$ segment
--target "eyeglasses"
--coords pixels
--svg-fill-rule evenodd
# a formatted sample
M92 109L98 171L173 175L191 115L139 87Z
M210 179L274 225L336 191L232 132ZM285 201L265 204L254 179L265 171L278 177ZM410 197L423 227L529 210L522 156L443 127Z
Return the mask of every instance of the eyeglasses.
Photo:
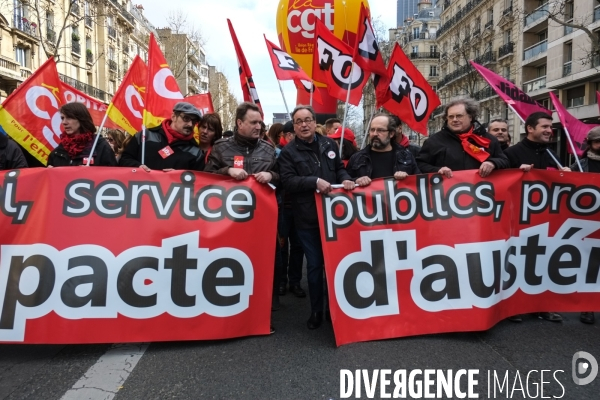
M199 123L199 119L184 114L180 114L180 118L186 123L192 122L194 125L198 123Z
M460 114L456 115L448 115L447 118L449 120L455 120L453 119L459 120L463 119L466 115L467 114Z
M315 120L312 118L306 118L303 120L299 119L294 122L294 124L299 126L303 124L304 123L309 124L313 122Z
M390 131L388 129L374 128L370 128L369 131L369 133L374 134L372 133L382 134Z

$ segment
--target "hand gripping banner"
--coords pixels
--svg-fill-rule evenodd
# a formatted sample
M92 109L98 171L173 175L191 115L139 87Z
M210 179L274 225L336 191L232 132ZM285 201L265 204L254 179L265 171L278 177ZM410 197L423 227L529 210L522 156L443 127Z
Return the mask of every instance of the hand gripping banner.
M541 311L600 311L600 174L533 170L527 173L517 170L495 171L489 179L481 179L475 171L455 172L453 178L444 179L438 174L412 176L400 182L393 179L375 180L368 186L351 191L337 190L326 196L316 195L320 221L331 314L337 344L436 333L486 330L509 316Z
M125 168L85 168L73 168L31 169L0 172L0 322L0 342L29 343L100 343L219 339L269 333L274 257L275 252L277 207L273 189L250 179L242 183L216 175L183 171L147 173ZM253 240L260 231L260 241Z

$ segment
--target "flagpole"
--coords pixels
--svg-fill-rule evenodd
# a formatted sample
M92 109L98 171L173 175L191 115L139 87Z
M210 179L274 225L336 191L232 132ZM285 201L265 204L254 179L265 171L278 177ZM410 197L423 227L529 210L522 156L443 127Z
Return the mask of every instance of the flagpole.
M349 98L350 100L351 86L352 77L354 66L354 62L352 57L352 63L350 73L348 79L347 85L348 85L347 91L347 95L345 105L344 115L342 125L342 129L340 141L340 149L339 147L340 160L342 157L342 152L344 137L346 122L348 108Z
M100 136L100 133L104 126L110 109L110 106L109 106L98 129L96 133L94 142L87 160L86 166L90 166L90 164Z
M290 119L291 121L291 116L289 110L286 99L285 100L284 92L283 92L281 84L279 79L277 79L277 80L280 90L285 107L288 114L289 116L290 114Z
M363 141L361 146L361 150L365 148L366 146L367 141L367 137L369 130L370 125L372 121L374 114L375 107L372 104L370 118L366 128L365 129L365 134L363 138Z
M313 95L315 89L316 91L315 83L314 85L314 80L311 80L311 83L310 98L309 104L312 108L313 104Z
M567 128L566 126L563 126L563 128L567 138L572 151L572 153L576 160L576 162L579 168L580 172L583 172L582 165L581 167L580 161L578 156Z
M146 136L146 128L144 123L142 126L142 148L141 161L141 165L145 165L145 154Z

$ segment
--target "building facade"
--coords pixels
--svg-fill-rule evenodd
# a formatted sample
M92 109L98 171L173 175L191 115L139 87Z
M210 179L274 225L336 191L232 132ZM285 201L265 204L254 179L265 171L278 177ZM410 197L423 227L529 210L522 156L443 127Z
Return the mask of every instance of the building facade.
M223 73L219 71L213 66L209 66L209 89L213 102L214 111L220 116L224 130L233 130L235 123L235 113L238 105L238 101L229 89L229 84L227 79Z
M397 0L397 27L400 27L404 25L406 19L410 18L414 18L414 16L418 11L418 4L419 0Z

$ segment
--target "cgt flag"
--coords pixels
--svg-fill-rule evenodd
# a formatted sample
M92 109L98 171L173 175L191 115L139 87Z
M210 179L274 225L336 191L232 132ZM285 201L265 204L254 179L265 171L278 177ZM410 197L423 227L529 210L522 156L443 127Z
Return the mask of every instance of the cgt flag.
M312 75L314 80L326 84L328 92L331 96L336 98L342 101L346 101L347 95L347 91L350 90L350 94L349 103L358 106L362 97L362 90L367 82L368 76L362 68L353 62L353 55L354 49L333 35L325 25L317 18L315 21L315 47L316 53L313 59L313 68Z
M424 135L428 135L428 129L427 124L429 117L435 108L441 104L437 95L419 71L406 56L400 46L396 43L388 65L388 73L391 81L388 87L392 98L383 104L384 108L396 115L413 130ZM376 91L381 91L381 84L380 82L376 87Z
M41 163L46 165L50 152L57 147L60 141L61 129L61 118L59 110L64 101L60 92L61 84L54 59L50 58L11 94L0 106L0 131L10 136Z
M61 85L60 92L62 93L65 103L79 102L85 105L91 115L94 125L100 127L106 114L107 108L106 104L82 92L66 83L61 81ZM110 129L123 129L125 128L107 119L104 124L104 127Z
M150 39L148 55L148 77L147 75L145 106L143 120L143 124L148 128L152 128L160 125L163 120L171 115L174 105L178 102L183 101L184 98L159 46L152 33Z
M515 85L506 79L498 75L486 68L470 60L471 64L506 103L519 117L524 122L529 115L535 112L544 112L550 115L553 114L551 112L529 96Z
M240 45L230 20L227 18L229 29L234 45L238 61L240 80L241 83L244 101L252 102L260 108L262 114L262 108L252 76L251 71Z
M142 130L144 104L148 72L148 68L140 57L136 56L122 82L114 96L107 112L110 119L123 128L127 132L132 135Z
M586 140L586 136L591 129L600 125L596 124L587 124L582 122L570 114L553 92L550 92L550 96L555 107L555 109L564 128L571 137L576 152L578 157L582 156L587 147ZM568 151L572 154L571 146L567 146Z

